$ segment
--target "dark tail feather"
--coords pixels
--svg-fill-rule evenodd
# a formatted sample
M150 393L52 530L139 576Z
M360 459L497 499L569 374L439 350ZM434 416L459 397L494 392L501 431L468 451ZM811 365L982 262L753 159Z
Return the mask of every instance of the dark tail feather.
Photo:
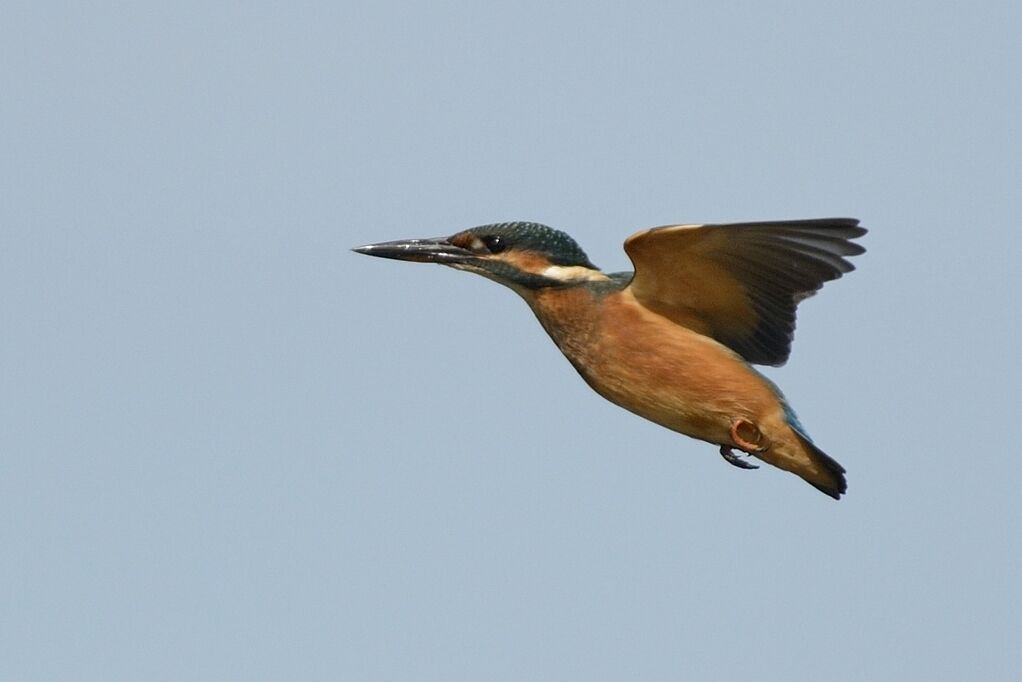
M847 491L847 483L844 475L846 471L840 464L817 447L814 443L794 429L793 430L806 453L816 466L812 476L801 476L808 482L822 492L836 499L840 499L841 495Z

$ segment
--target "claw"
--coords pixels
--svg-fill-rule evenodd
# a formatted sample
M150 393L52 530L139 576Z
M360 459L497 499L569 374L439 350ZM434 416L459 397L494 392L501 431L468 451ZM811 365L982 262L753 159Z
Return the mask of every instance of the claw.
M760 467L741 459L737 454L736 456L730 446L722 445L720 448L720 453L727 462L739 468L748 470L760 468Z

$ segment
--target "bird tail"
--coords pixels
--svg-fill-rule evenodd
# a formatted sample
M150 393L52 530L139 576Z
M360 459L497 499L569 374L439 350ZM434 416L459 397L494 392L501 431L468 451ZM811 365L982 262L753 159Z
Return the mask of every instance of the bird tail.
M804 470L794 472L822 492L837 500L847 491L847 483L844 475L846 470L836 461L821 450L808 438L795 429L792 429L796 437L797 444L802 450L803 457L807 459L811 465Z
M821 450L806 436L797 429L788 424L792 437L775 440L768 450L755 456L773 465L797 475L822 492L837 500L846 492L847 484L844 476L845 470L840 464Z

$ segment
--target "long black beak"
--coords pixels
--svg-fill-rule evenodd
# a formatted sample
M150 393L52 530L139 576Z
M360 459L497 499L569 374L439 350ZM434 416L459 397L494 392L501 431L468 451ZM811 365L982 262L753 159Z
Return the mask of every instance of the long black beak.
M414 239L393 241L367 245L353 248L354 252L378 257L418 262L428 262L444 264L449 264L461 262L475 258L475 254L469 250L453 245L446 239Z

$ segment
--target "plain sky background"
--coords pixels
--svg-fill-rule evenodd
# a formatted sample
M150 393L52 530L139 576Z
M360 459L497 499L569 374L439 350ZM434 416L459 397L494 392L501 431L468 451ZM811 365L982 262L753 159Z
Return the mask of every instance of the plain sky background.
M7 3L0 40L0 680L1015 680L1022 674L1019 313L1022 283L1019 193L1022 186L1022 4L943 2L749 3ZM604 269L629 268L620 244L631 231L666 223L837 216L859 217L870 230L857 270L802 306L790 365L771 371L819 444L849 469L849 495L838 503L774 468L745 473L725 464L712 446L671 433L601 400L580 380L515 294L463 272L356 256L349 247L373 241L448 234L479 223L528 218L569 231Z

